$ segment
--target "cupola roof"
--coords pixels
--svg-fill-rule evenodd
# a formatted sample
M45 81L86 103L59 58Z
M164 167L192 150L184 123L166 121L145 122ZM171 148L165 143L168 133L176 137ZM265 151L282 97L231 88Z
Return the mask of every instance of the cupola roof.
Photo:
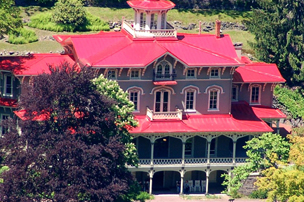
M168 0L130 0L132 1L127 1L128 5L133 8L136 9L153 10L167 10L171 9L175 7L175 4L172 2Z

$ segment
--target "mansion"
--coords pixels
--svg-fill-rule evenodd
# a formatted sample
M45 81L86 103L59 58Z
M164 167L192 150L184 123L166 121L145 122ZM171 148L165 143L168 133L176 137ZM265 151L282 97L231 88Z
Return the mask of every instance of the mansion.
M278 109L272 108L273 92L274 88L277 84L285 82L276 65L253 61L241 55L241 50L240 46L234 46L229 36L220 32L221 21L216 21L215 34L192 34L178 33L167 21L167 12L175 6L170 0L131 0L127 2L134 11L134 21L123 20L120 32L102 32L95 34L73 35L54 35L55 40L65 49L64 54L33 54L29 56L0 57L1 85L0 118L4 119L14 115L17 105L21 82L30 82L31 77L48 71L48 65L57 65L65 61L74 64L91 67L108 78L117 81L123 90L129 92L129 98L135 105L134 117L140 122L138 126L130 131L138 151L139 167L129 167L130 171L149 193L176 192L184 193L184 185L189 186L191 192L204 193L210 193L222 190L221 184L222 180L221 174L226 173L231 174L231 169L246 162L246 152L243 147L249 139L267 132L274 132L279 133L279 121L287 117ZM275 122L276 127L272 128Z

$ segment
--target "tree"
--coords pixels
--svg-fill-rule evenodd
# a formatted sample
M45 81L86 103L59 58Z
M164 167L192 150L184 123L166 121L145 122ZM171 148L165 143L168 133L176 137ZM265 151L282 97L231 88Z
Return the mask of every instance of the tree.
M257 0L260 9L254 9L251 17L245 23L249 31L255 35L255 42L251 43L252 46L255 51L256 57L260 60L271 63L276 63L284 77L290 84L301 84L304 80L304 55L302 54L304 50L303 36L304 32L304 1L300 0Z
M85 24L86 20L86 13L81 0L58 0L55 4L54 8L53 17L54 22L61 24L72 25L77 27L82 25Z
M22 27L22 23L20 15L20 10L19 8L15 6L15 1L13 0L1 0L0 3L0 38L2 38L3 34L6 34L15 30Z
M3 182L0 186L0 201L39 201L46 199L59 202L72 200L81 201L111 201L118 200L128 192L130 186L133 182L133 178L125 166L128 160L125 156L126 144L130 143L127 132L120 123L121 121L132 128L132 115L128 112L117 121L117 112L113 110L113 106L120 105L118 101L101 94L91 80L96 76L93 70L85 67L80 69L65 63L58 67L50 67L51 74L43 74L33 78L33 84L22 84L22 92L19 105L21 109L25 109L22 121L10 119L2 125L9 130L0 139L1 152L4 157L4 163L9 167L8 171L2 173Z
M269 133L265 133L258 137L253 138L245 143L244 149L247 149L246 153L248 157L246 164L238 167L232 171L232 175L231 177L226 174L224 174L225 179L223 184L228 186L226 187L231 189L228 191L225 192L234 197L237 197L239 188L241 188L242 184L242 180L244 180L248 177L250 173L255 172L259 172L271 167L277 167L280 162L288 162L288 156L290 148L290 143L284 138L277 134Z

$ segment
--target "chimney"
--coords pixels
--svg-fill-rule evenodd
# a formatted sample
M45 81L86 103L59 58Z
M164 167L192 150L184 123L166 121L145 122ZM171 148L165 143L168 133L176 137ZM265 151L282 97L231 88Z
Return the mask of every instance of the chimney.
M216 38L220 38L221 36L221 30L220 32L221 26L221 21L220 20L216 20L215 25L215 30Z

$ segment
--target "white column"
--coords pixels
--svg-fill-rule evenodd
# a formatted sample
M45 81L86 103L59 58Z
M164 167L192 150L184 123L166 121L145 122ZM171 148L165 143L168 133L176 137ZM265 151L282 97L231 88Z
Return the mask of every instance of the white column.
M185 163L185 141L182 141L182 165L186 164Z
M150 161L151 167L153 165L154 153L154 142L151 142L151 163Z
M237 140L233 140L233 164L237 163L235 162L236 154L236 146Z
M152 190L153 176L153 170L150 170L149 174L150 178L149 189L149 194L152 194Z
M158 12L157 26L157 29L161 29L161 19L162 15L161 12Z
M208 194L209 188L209 172L211 171L207 170L206 173L206 193L204 194Z
M184 171L183 169L180 173L181 177L180 186L180 194L183 194L183 190L184 178Z
M210 164L210 152L211 142L212 140L209 141L208 139L208 144L207 157L207 164Z
M151 18L151 12L147 12L146 17L146 21L145 30L150 30Z
M135 27L134 26L135 30L140 30L140 12L136 11L134 12L136 13L135 16L136 14Z

